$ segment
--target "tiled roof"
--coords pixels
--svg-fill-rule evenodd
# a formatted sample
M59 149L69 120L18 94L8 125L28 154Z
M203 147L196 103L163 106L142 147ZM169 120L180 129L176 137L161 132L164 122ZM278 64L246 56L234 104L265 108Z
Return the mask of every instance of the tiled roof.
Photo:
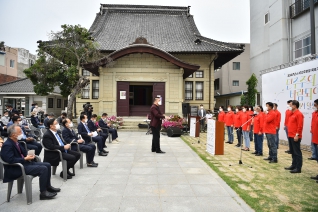
M158 48L171 53L175 52L186 53L213 53L218 52L231 53L235 52L239 54L243 51L242 44L226 43L207 38L201 35L196 26L193 17L189 12L189 7L148 6L142 5L118 5L102 4L100 12L96 14L95 20L90 29L91 34L100 45L100 50L109 51L115 51L128 46L135 41L137 37L142 37L146 38L148 42ZM200 42L197 45L195 42L196 40Z
M13 92L18 94L21 93L21 94L26 93L34 93L34 86L31 80L27 78L23 78L18 80L6 83L0 84L0 93L11 93ZM53 93L57 93L60 94L61 92L59 88L60 87L55 87Z

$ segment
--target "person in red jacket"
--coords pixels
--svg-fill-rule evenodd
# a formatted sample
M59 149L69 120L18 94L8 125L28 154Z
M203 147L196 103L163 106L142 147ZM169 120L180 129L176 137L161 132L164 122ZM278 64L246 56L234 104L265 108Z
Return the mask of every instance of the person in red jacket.
M252 119L250 126L250 132L249 133L250 141L253 141L253 121ZM248 112L251 117L254 113L255 112L253 106L249 106L249 108Z
M317 157L316 156L317 163L318 161L318 100L317 98L314 102L314 110L315 110L312 114L311 128L310 133L311 131L312 137L313 151L314 151ZM318 175L314 177L311 177L311 179L313 179L317 180L316 182L318 183Z
M233 119L234 113L232 112L232 108L230 104L227 109L228 111L225 115L224 119L225 127L227 128L228 136L228 141L225 143L233 144L234 139L233 136L233 123L234 125Z
M284 130L285 130L287 138L288 141L288 120L291 114L291 104L292 100L288 100L287 103L287 110L285 112ZM290 150L291 148L291 144L292 143L288 142L289 146L289 148L286 152L285 150L285 153L291 154Z
M236 131L237 135L238 145L237 143L236 147L241 147L242 143L242 131L241 127L242 123L241 119L242 111L242 107L238 105L237 107L236 105L236 112L234 116L234 127Z
M302 153L300 148L300 144L302 139L302 135L304 119L304 115L299 111L299 103L297 100L293 100L292 103L292 113L289 118L288 123L288 138L291 143L292 162L292 166L284 168L287 170L290 170L290 173L301 173L302 163Z
M224 118L225 120L225 117L224 106L220 106L219 108L218 121L223 122L225 122Z
M242 132L245 143L245 148L241 150L248 151L249 151L250 145L250 139L249 135L250 129L250 125L252 116L250 116L248 110L248 106L246 105L245 104L242 108L241 118Z
M277 149L279 149L279 133L280 127L281 117L281 113L277 110L278 106L278 104L276 103L274 103L274 108L273 108L276 113L276 136L275 138Z
M257 106L255 110L256 111L256 115L253 119L254 127L254 136L255 148L255 152L252 154L255 154L255 156L263 156L263 144L264 136L263 132L264 118L263 107L261 106Z
M269 149L269 157L264 159L265 160L269 160L269 163L276 163L278 162L277 157L277 148L275 139L276 135L276 114L273 110L273 108L274 104L272 102L268 102L266 103L267 111L264 118L264 125L263 127L265 135L266 135L268 147Z

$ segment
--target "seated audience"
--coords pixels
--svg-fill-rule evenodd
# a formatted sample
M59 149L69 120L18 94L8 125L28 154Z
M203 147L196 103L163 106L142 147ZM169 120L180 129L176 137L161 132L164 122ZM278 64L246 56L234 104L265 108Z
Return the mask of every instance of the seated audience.
M0 135L5 136L3 137L8 137L7 132L7 126L5 126L2 122L1 120L0 122Z
M2 115L0 122L1 120L3 124L6 125L7 125L10 119L8 112L9 111L5 111L3 115L3 117Z
M12 126L8 128L8 134L9 138L7 140L3 145L1 149L1 156L2 160L6 162L11 164L16 163L20 163L22 164L27 175L39 176L40 192L40 200L51 199L58 194L55 192L60 192L60 188L54 188L51 184L51 166L49 163L41 162L34 162L35 156L33 155L27 155L27 151L25 150L23 146L18 143L18 139L19 141L23 135L22 131L20 127L16 125L12 125ZM12 166L4 165L4 169L5 169L3 182L8 182L12 181L16 179L22 175L21 168L17 166Z
M63 118L64 120L67 116L68 115L64 112L60 114L62 115L57 118L57 122L61 125L62 125Z
M34 127L39 128L45 128L45 127L39 120L35 113L36 112L31 112L31 122Z
M95 124L97 120L97 115L95 114L93 114L91 118L91 120L88 120L87 125L90 131L93 132L95 131L99 133L99 135L103 137L103 138L105 142L108 136L108 134L107 133L103 133L102 129L96 126Z
M85 141L85 143L90 143L91 141L91 139L96 143L99 151L99 155L102 156L107 156L108 151L107 151L103 149L105 146L105 141L103 137L98 135L96 135L94 136L95 133L97 134L97 132L93 132L90 131L87 125L87 116L85 115L81 115L80 118L81 122L78 125L78 132L82 137Z
M72 179L72 176L75 176L75 174L70 172L69 169L74 167L75 163L79 160L81 155L78 152L71 150L71 145L69 144L65 144L61 138L57 131L60 129L60 126L54 118L47 120L48 130L44 133L43 140L43 144L47 149L52 150L60 150L62 154L62 158L67 161L67 179ZM51 151L47 151L45 150L44 156L44 160L45 162L49 162L52 166L58 166L60 161L59 153L57 152ZM63 178L63 172L61 172L59 177Z
M62 131L62 135L65 142L69 144L72 142L78 143L80 151L85 152L86 154L87 167L96 167L99 165L98 164L94 162L94 159L96 147L94 144L90 143L84 143L86 142L82 139L78 139L78 136L77 138L76 134L72 128L73 128L73 123L70 119L66 118L67 119L63 119L62 123L64 127L64 130ZM77 151L77 145L71 145L71 150Z
M107 118L107 113L103 113L102 116L103 117L99 120L98 124L100 128L107 128L112 135L112 141L114 141L119 142L118 138L118 134L116 129L112 128L111 129L111 125L112 124L108 123ZM106 133L106 130L103 132Z
M49 127L47 123L49 120L54 118L55 116L55 114L53 113L49 113L44 120L44 125L48 130Z

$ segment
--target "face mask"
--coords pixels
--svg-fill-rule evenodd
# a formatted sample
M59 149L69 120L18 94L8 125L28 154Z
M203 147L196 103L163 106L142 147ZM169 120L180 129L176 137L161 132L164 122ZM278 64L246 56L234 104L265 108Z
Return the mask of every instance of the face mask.
M221 109L220 107L219 111L223 111L222 107Z
M8 117L8 115L5 115L5 117Z
M229 111L231 111L231 108L226 109Z
M203 109L203 107L200 108Z
M20 116L21 119L25 118L23 117L25 116Z
M256 111L254 111L254 114L258 114L258 112Z
M19 121L19 125L22 125L22 121Z
M84 121L86 124L88 120L86 119Z
M313 107L314 111L318 111L318 108L314 107L314 109Z
M19 140L21 140L23 138L23 134L21 134L16 138Z
M35 106L35 108L38 108L38 106Z
M244 107L243 112L246 112L246 109Z
M73 123L71 122L69 125L70 129L71 128L73 127Z
M289 105L288 110L292 110L292 107L290 106Z
M249 108L249 111L251 111L251 108Z
M236 109L236 113L237 112L240 110Z
M60 129L60 125L58 124L55 125L57 131L58 130Z

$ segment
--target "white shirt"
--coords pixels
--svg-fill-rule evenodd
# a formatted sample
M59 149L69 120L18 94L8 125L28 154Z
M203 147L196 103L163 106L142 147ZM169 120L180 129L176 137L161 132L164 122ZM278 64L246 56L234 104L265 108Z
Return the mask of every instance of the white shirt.
M56 138L56 140L57 140L59 145L61 146L61 145L58 138L57 139L56 133L58 132L55 132L50 129L50 130ZM61 140L63 139L61 138L60 138Z

